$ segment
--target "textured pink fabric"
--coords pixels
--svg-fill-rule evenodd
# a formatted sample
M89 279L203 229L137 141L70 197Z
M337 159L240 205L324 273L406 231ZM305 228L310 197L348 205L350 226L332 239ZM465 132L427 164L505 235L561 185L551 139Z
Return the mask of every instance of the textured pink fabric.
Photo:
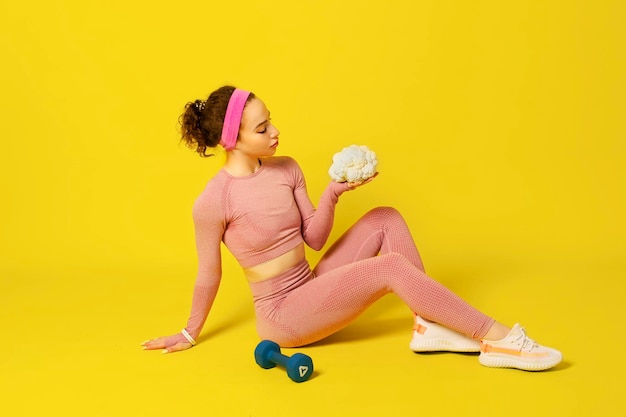
M348 324L377 299L391 292L397 294L414 313L470 336L480 338L486 333L493 321L425 274L422 262L408 228L400 214L393 208L377 208L366 214L331 247L312 272L306 261L277 277L251 285L257 316L257 326L260 337L273 339L283 346L297 346L314 342L335 332ZM327 240L333 225L335 206L340 195L348 189L347 184L330 183L324 192L316 210L309 199L301 170L293 159L286 157L263 158L261 169L248 177L232 177L223 169L211 180L194 205L194 217L199 265L191 312L186 329L195 339L199 335L216 295L221 277L221 244L222 240L243 267L252 266L274 258L288 251L303 241L316 250L322 249Z
M423 265L407 226L399 213L394 208L377 208L366 214L332 246L312 272L307 261L278 276L266 281L251 284L257 317L257 329L260 337L273 340L285 347L302 346L319 340L345 327L374 302L388 293L395 293L416 313L425 318L472 337L481 339L495 321L475 309L459 297L424 273Z
M211 180L196 201L193 212L198 260L198 270L190 315L186 328L192 337L197 338L205 322L218 290L222 274L221 263L221 244L222 240L237 259L242 267L248 267L267 261L291 250L304 240L311 247L318 250L326 243L333 225L335 206L340 195L348 189L348 184L330 183L322 195L316 210L308 197L305 181L299 166L293 159L286 157L263 158L261 167L256 173L245 177L233 177L223 169Z
M197 200L194 209L194 218L196 222L196 232L200 234L198 242L201 260L215 264L219 262L216 243L222 240L237 259L242 267L249 267L272 259L289 251L304 241L311 247L318 250L324 246L332 229L335 206L340 195L348 189L345 183L330 183L320 200L316 210L308 196L302 171L293 159L286 157L263 158L260 169L253 174L243 177L235 177L222 170L212 179ZM211 248L205 247L208 243L212 244Z
M235 89L230 98L224 120L220 144L227 150L232 150L235 146L238 136L242 116L245 105L250 93L251 92L239 89Z

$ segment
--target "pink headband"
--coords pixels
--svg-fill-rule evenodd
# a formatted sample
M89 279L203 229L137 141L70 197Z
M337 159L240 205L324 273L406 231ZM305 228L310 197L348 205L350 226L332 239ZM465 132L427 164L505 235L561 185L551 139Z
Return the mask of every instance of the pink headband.
M251 92L239 89L235 89L229 100L224 120L220 144L228 151L234 148L237 140L244 107Z

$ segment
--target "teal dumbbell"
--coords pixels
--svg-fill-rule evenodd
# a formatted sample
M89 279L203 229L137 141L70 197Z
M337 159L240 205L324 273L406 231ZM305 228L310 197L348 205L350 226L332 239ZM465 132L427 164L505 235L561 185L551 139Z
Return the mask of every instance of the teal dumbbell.
M279 344L269 340L264 340L258 344L254 352L256 363L261 367L265 369L269 369L279 365L286 369L289 378L296 382L303 382L309 379L314 371L312 359L308 356L300 353L295 354L290 357L281 354Z

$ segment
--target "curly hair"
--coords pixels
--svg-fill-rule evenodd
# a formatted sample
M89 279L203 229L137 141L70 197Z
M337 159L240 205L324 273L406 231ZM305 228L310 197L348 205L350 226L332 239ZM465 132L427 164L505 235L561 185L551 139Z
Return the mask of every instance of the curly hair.
M207 157L215 155L206 153L206 148L214 148L220 143L223 124L229 100L235 89L233 86L223 86L211 93L205 101L199 99L192 102L188 102L183 113L179 118L179 122L181 126L181 140L190 148L194 150L202 157ZM251 101L255 96L251 92L246 103Z

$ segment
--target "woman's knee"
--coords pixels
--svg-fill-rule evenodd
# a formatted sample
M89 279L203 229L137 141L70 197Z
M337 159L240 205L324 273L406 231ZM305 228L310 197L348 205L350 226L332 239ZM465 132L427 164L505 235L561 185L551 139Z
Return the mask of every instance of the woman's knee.
M373 226L382 226L399 220L404 221L402 216L398 210L392 207L385 206L381 206L372 209L366 213L363 217L363 219Z

